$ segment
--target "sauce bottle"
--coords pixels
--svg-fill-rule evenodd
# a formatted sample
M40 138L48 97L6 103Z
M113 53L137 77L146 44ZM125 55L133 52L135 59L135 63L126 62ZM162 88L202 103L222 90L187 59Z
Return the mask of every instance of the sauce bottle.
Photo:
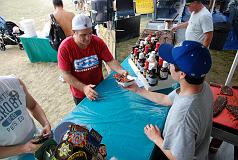
M159 76L161 80L165 80L168 79L168 73L169 71L168 66L169 64L165 61L163 61L163 64L161 70L160 68L160 72Z

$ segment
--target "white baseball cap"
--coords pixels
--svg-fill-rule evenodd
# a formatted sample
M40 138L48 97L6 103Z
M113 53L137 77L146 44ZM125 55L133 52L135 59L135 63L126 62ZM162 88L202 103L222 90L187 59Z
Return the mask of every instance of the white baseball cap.
M90 28L92 28L92 24L91 19L87 16L83 14L79 14L75 16L72 20L72 30L80 30Z

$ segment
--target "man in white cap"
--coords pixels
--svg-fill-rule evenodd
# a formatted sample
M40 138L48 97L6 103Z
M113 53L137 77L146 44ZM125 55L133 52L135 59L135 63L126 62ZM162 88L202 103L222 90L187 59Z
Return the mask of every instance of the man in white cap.
M59 48L58 53L58 66L62 72L64 80L69 84L76 105L86 96L89 100L94 100L98 97L98 93L93 88L103 80L102 67L102 61L105 61L110 68L118 73L123 74L128 74L112 56L108 48L102 39L92 34L92 24L91 19L87 16L82 14L78 14L73 18L72 23L72 30L74 31L74 35L67 38L62 42Z

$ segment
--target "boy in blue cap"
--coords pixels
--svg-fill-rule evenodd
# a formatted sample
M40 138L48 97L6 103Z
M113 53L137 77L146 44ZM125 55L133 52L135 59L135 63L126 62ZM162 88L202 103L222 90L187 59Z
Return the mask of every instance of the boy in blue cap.
M172 78L180 83L180 88L174 90L168 95L152 92L139 88L135 85L127 88L133 91L156 103L166 106L171 106L166 121L164 129L162 134L159 128L155 125L149 124L144 127L144 132L151 141L155 143L154 149L151 155L150 159L165 159L188 160L194 159L201 160L207 159L208 149L210 140L210 136L212 128L212 117L213 111L212 107L213 99L213 95L208 84L204 80L211 67L211 57L209 51L205 46L198 42L192 41L184 41L180 46L174 47L168 44L162 44L159 50L160 56L166 61L170 63L170 70Z

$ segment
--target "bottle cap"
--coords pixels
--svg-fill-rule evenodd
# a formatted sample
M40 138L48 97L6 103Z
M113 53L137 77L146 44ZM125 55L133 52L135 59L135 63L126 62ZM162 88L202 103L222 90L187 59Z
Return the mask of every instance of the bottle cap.
M156 48L157 50L160 46L160 43L158 42L156 42Z
M163 62L162 68L163 66L163 68L167 68L169 64L168 62L164 61Z
M145 68L148 69L149 65L149 61L147 59L145 62Z
M148 61L151 62L155 62L156 61L155 56L155 55L152 51L151 54L149 56Z
M160 56L158 62L159 60L159 66L162 66L163 62L163 60Z
M151 35L148 35L147 37L147 41L151 41Z
M149 48L149 46L147 44L145 47L145 52L147 55Z
M138 48L134 48L134 54L137 54L138 50Z
M149 63L148 70L151 70L156 68L157 67L157 63L153 62L155 63Z
M140 46L143 46L144 45L144 41L140 41Z
M144 54L145 53L141 52L139 54L139 59L143 59L144 58Z

